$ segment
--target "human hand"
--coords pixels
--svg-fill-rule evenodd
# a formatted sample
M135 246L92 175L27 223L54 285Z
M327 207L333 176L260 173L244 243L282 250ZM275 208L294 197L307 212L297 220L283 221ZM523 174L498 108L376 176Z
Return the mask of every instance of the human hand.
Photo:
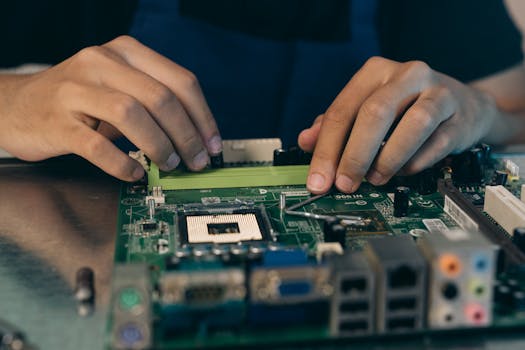
M307 184L308 189L314 193L325 193L334 184L340 191L350 193L357 190L365 176L369 182L375 185L385 184L392 176L400 171L405 174L414 174L432 165L450 153L464 150L477 142L488 133L497 117L498 111L492 98L481 92L433 70L421 61L401 63L374 56L352 78L323 115L319 116L311 127L302 131L298 138L301 149L313 153ZM392 127L392 132L383 146L383 141Z
M140 179L145 174L140 164L119 150L107 137L116 133L124 135L163 170L171 170L177 166L182 158L190 170L199 170L205 167L209 161L209 157L222 151L222 143L216 123L203 95L196 77L189 71L141 44L131 37L122 36L103 45L86 48L63 62L43 72L24 76L0 76L1 93L0 98L0 147L19 158L30 161L34 161L70 153L78 154L112 175L123 180L132 181Z

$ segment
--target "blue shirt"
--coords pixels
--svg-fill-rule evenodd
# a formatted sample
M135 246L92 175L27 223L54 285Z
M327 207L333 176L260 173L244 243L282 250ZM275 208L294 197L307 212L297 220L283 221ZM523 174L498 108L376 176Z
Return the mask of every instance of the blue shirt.
M166 56L196 74L212 111L224 139L241 138L280 137L285 145L297 144L297 135L303 129L310 126L315 117L324 112L355 72L370 57L379 53L374 23L375 1L355 0L351 2L350 21L350 40L335 42L317 42L305 40L287 41L272 40L222 28L208 23L179 15L179 1L167 0L140 0L130 34L146 45Z

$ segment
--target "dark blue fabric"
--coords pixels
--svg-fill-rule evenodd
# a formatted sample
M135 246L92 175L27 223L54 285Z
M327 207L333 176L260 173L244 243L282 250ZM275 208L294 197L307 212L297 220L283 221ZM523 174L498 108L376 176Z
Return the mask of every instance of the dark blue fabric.
M198 78L224 138L280 137L285 145L296 144L298 132L310 125L317 115L324 112L334 98L359 67L372 55L377 55L379 51L374 25L375 1L365 0L352 0L351 19L351 41L337 43L302 41L287 42L270 40L216 27L204 22L182 17L178 13L178 1L168 0L140 0L130 35L195 73Z

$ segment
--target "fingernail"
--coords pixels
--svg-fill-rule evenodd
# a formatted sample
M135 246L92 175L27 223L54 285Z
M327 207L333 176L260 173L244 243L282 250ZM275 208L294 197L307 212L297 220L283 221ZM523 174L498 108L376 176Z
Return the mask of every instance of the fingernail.
M141 179L144 175L144 168L141 166L137 166L134 170L132 174L132 177L136 180L137 180Z
M307 180L308 188L309 188L314 191L320 191L324 189L325 181L325 180L324 176L318 173L313 173L308 176L308 182Z
M340 191L345 192L351 192L353 187L353 181L348 176L344 175L338 175L336 178L336 183L335 181L336 186Z
M174 151L169 157L166 162L165 165L166 170L168 171L174 169L179 165L180 161L180 158Z
M372 170L367 177L368 181L373 184L376 185L380 185L383 183L384 179L383 175L378 172L379 171L373 170Z
M195 168L200 169L204 168L209 163L209 159L208 154L205 149L199 153L193 158L193 165Z
M221 137L217 135L217 136L212 137L208 142L208 148L210 152L210 153L215 154L222 152L222 141Z

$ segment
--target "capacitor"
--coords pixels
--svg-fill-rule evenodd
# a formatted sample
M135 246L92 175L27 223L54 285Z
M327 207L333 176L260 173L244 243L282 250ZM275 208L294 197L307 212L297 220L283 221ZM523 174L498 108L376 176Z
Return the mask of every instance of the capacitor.
M410 188L405 186L399 186L395 188L394 199L394 217L403 217L408 215L409 202L409 198Z
M512 242L524 253L525 253L525 227L519 227L514 229L512 238Z
M288 165L289 163L289 153L285 150L281 148L279 149L275 149L273 153L273 165L276 166Z
M507 172L499 170L498 169L495 173L494 183L492 184L497 185L505 186L507 182L508 175Z
M325 242L339 242L344 249L346 245L346 229L341 223L341 221L335 218L330 218L325 221L323 229L324 237Z
M467 153L468 157L467 162L469 168L469 172L467 181L472 184L478 184L482 182L484 175L485 166L484 161L484 151L480 148L476 147L471 149Z
M210 156L210 164L211 168L223 168L224 166L224 161L223 154L222 152L216 155Z
M437 191L437 178L435 173L435 169L431 168L428 168L415 175L414 176L412 181L415 185L415 189L418 193L422 195L426 195L434 193Z
M88 267L83 267L77 270L76 277L75 299L80 302L93 301L95 296L94 283L94 273L92 269Z

